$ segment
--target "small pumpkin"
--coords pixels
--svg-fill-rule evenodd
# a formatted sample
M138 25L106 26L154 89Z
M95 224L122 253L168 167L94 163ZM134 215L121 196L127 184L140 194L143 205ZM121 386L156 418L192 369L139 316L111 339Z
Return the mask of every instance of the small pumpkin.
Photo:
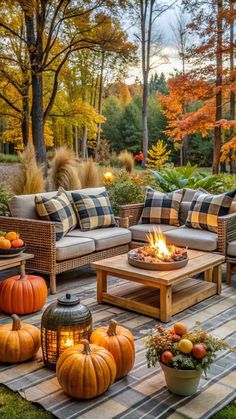
M25 361L30 359L34 357L40 347L40 330L36 327L30 324L22 323L17 315L13 314L12 317L12 324L6 324L0 326L0 362L12 363L16 363Z
M47 286L43 278L39 276L33 275L26 275L23 268L20 275L16 275L6 279L2 283L1 287L0 300L0 309L9 314L15 313L20 315L33 313L41 310L46 302L47 294Z
M75 398L82 399L90 399L100 395L105 392L114 381L116 376L116 364L112 355L105 348L89 344L88 340L82 340L80 345L69 348L62 353L57 362L56 369L56 374L60 385L67 394Z
M134 338L131 332L127 329L119 325L115 320L111 320L108 326L104 326L100 327L93 332L90 338L91 343L98 344L96 345L102 346L111 352L116 362L117 368L117 374L116 379L126 376L133 367L135 358L135 353Z

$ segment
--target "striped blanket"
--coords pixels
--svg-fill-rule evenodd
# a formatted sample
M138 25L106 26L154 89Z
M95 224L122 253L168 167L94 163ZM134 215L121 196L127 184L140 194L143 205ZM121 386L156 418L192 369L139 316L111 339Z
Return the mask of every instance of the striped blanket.
M113 318L132 331L136 340L136 360L134 368L127 377L116 382L104 395L89 401L80 401L74 400L65 395L61 389L53 372L43 367L42 359L40 352L35 360L21 364L8 366L0 364L0 382L14 391L18 391L25 399L38 403L57 417L61 419L73 419L77 418L88 419L96 418L107 419L115 418L120 419L163 418L174 419L189 418L204 419L209 418L216 412L236 398L236 355L225 351L219 353L218 358L210 370L207 379L202 377L199 391L193 397L180 397L169 393L166 387L164 377L159 367L148 369L146 365L143 338L156 323L152 318L107 305L97 305L96 300L96 281L94 271L88 268L64 274L59 280L58 292L57 296L49 296L47 305L69 290L73 293L78 293L83 303L88 305L92 312L94 327L107 323L109 319ZM196 305L173 317L170 324L176 321L183 321L191 328L196 321L200 321L204 329L226 340L236 347L236 300L235 285L228 287L224 284L222 294L214 296ZM23 316L23 320L40 327L41 312L33 315ZM0 317L0 324L8 322L9 318L1 312ZM110 283L116 287L120 281L112 277Z

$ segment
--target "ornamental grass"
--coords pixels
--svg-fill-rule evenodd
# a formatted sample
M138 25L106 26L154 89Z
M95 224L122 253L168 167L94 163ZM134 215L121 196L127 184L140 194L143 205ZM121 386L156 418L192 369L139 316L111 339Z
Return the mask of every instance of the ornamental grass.
M134 158L132 154L126 150L125 150L121 152L118 157L119 166L124 169L128 172L130 173L133 171L134 167Z
M90 188L97 187L101 186L101 175L97 165L92 158L89 158L89 159L81 164L79 168L79 175L82 187L83 188Z
M64 146L62 146L56 150L56 152L50 164L49 181L50 189L57 190L61 187L66 190L75 190L81 188L81 184L80 179L78 173L78 162L76 156L72 150Z

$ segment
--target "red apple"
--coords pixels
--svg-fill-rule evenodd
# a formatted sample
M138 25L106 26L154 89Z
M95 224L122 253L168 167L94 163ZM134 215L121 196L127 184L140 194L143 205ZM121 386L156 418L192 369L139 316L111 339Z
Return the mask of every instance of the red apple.
M172 361L173 357L173 353L170 351L164 351L161 356L161 360L163 364L167 364Z
M207 353L205 345L201 343L197 343L193 345L192 353L193 357L200 360L204 358L205 357Z

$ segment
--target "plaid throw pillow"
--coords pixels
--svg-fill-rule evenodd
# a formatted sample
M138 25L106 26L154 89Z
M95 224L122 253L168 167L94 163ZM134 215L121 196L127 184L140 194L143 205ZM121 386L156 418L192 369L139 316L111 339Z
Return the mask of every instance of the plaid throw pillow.
M230 192L218 195L213 195L205 193L198 192L194 195L193 200L190 207L185 225L190 228L208 230L213 232L217 232L218 221L218 217L223 216L228 214L230 210L231 204L236 194L236 190Z
M80 193L72 193L72 197L74 201L75 207L77 211L80 227L82 231L87 231L99 228L106 227L111 227L116 225L114 215L111 206L109 198L107 192L103 192L97 195L87 195Z
M180 204L182 200L184 190L171 192L169 193L164 193L148 188L146 194L144 206L142 214L139 223L144 224L167 224L172 225L179 226L179 216Z
M43 196L35 196L35 200L36 210L39 216L43 220L56 222L56 239L57 241L66 235L70 231L77 227L77 218L72 206L67 196L64 192L60 192L54 197L49 199Z

